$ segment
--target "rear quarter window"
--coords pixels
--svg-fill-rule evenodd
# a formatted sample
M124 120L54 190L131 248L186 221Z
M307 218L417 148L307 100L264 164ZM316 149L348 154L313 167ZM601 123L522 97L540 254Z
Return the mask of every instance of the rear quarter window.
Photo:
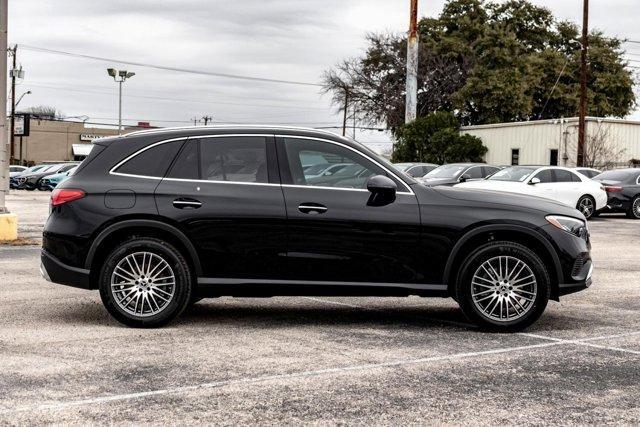
M163 143L156 145L151 145L147 148L140 151L115 169L114 172L122 174L143 176L150 177L163 177L185 140L180 140Z

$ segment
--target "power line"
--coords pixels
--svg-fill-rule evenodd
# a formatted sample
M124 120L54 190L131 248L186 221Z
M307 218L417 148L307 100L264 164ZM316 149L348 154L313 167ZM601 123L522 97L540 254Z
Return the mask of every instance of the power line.
M99 61L137 66L151 68L160 70L202 75L243 80L255 81L271 83L298 85L304 86L323 87L318 83L266 78L218 72L191 69L153 64L134 61L110 58L51 49L28 45L20 44L21 49L66 56Z
M136 98L162 100L177 102L187 102L211 104L230 105L234 105L248 107L260 107L294 109L298 110L302 109L311 110L326 111L330 108L311 107L278 105L272 104L256 104L240 103L216 101L201 100L178 98L174 98L154 96L126 94L122 97L129 98ZM54 90L61 90L69 92L90 93L114 96L114 92L105 92L89 90L77 89L70 87L57 87L45 85L33 84L29 86L39 87Z

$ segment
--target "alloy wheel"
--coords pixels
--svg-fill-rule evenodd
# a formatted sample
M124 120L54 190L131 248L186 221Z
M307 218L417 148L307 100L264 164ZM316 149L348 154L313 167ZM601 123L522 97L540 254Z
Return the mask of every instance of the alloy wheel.
M578 206L578 208L583 215L587 218L590 218L593 214L595 210L595 208L593 200L589 197L584 197L579 201Z
M632 207L632 211L633 215L637 218L640 218L640 197L636 197L633 203Z
M148 317L159 313L167 307L174 297L176 290L176 280L174 272L166 260L154 253L148 252L136 252L128 255L118 262L111 276L111 291L115 301L121 309L131 315L141 317Z
M523 260L510 256L496 256L485 261L478 267L472 279L472 300L477 309L486 317L495 321L508 322L520 318L532 310L537 294L537 281L532 270Z

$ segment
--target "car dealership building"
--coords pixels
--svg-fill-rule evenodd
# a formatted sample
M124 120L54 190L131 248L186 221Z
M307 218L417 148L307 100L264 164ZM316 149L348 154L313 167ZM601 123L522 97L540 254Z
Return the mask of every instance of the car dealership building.
M533 165L555 165L571 167L576 166L578 131L578 118L569 118L472 126L462 127L461 132L479 137L489 149L485 159L487 163L498 165L528 164ZM627 167L633 159L640 159L640 121L633 121L618 119L588 117L586 121L586 143L592 145L585 150L599 150L601 158L607 158L618 167Z
M28 127L28 136L17 136L21 133L18 129L14 138L14 158L18 161L21 157L24 164L35 164L45 162L60 162L81 160L88 155L92 146L91 141L97 138L118 135L118 130L114 127L101 127L87 126L84 122L43 119L30 117ZM142 121L138 126L126 127L127 132L150 127L148 123Z

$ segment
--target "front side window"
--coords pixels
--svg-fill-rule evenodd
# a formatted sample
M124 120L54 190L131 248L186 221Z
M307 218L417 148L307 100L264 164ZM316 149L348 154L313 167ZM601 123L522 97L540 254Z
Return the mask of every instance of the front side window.
M118 173L151 177L164 177L167 170L184 141L179 140L159 144L142 151L117 168L114 172Z
M483 178L482 167L473 167L469 169L468 169L466 173L464 174L469 175L470 179L478 179Z
M546 169L536 174L534 178L538 178L540 181L540 183L550 183L554 182L553 174L551 169Z
M347 148L338 145L315 140L305 139L285 138L284 143L292 181L296 185L342 188L366 189L366 183L368 178L373 175L386 175L385 171L380 167L362 156ZM316 163L308 167L312 161ZM316 169L315 165L320 165Z
M256 136L230 136L228 137L204 138L200 140L200 171L202 180L258 183L268 183L268 176L266 146L266 137Z
M200 179L198 155L198 140L190 140L185 143L170 170L167 176L170 178L179 179Z

